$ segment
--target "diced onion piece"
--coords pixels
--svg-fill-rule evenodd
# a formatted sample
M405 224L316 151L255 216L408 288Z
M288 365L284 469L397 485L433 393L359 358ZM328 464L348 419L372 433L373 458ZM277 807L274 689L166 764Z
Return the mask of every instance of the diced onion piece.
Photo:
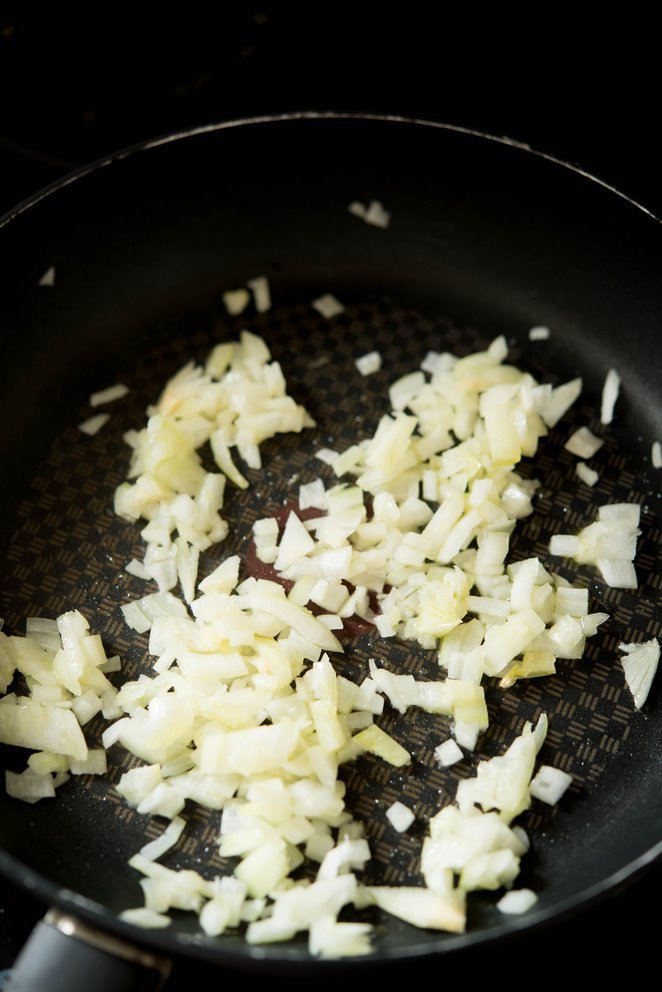
M403 746L396 741L387 733L375 724L373 724L355 735L350 741L351 752L358 754L365 752L372 752L390 764L396 767L401 767L410 763L411 759L410 755Z
M345 873L348 870L362 869L371 856L370 848L366 840L362 837L354 840L347 839L339 843L325 855L317 875L318 879L332 878Z
M579 396L583 387L583 382L581 378L576 378L553 389L550 397L541 410L540 415L545 424L550 428L555 426Z
M606 425L611 423L613 419L614 410L620 391L621 380L619 375L614 368L608 370L604 383L601 398L601 408L600 417L601 423Z
M199 588L202 593L224 593L230 593L236 586L238 581L240 564L239 556L235 555L225 559L220 565L204 579L199 584Z
M504 894L496 904L498 909L505 914L521 914L526 912L534 906L538 900L538 895L529 889L512 889Z
M577 476L582 482L591 487L593 487L598 482L599 478L598 472L591 468L583 461L579 461L574 468Z
M389 399L392 410L401 410L406 408L409 404L420 392L425 382L423 371L414 371L403 376L392 384L389 390Z
M488 674L499 675L510 662L530 645L545 627L544 621L532 609L524 609L509 616L504 623L490 627L486 634L485 641L485 669Z
M647 698L658 667L660 652L660 643L655 637L648 641L639 643L634 642L630 643L622 642L617 646L625 655L622 661L626 682L632 694L636 708L640 710Z
M390 213L385 210L381 202L376 200L371 200L367 206L358 201L352 201L348 207L349 212L371 225L383 228L389 227L390 219Z
M105 749L101 748L88 749L88 754L86 759L81 761L73 759L70 762L69 769L73 775L104 775L107 770L107 762Z
M143 846L139 852L142 857L148 860L156 860L159 858L177 843L185 827L185 822L183 818L175 816L170 822L166 828L159 837Z
M322 479L318 478L311 482L303 484L299 487L299 507L303 510L313 508L325 510L328 504L326 491Z
M75 716L70 710L40 704L27 697L19 697L15 705L6 703L0 707L0 742L33 750L44 750L66 755L79 760L85 760L88 752L84 737Z
M139 907L132 909L124 910L119 914L119 918L132 925L145 929L163 929L169 927L172 921L170 917L165 914L159 913L144 907Z
M377 351L372 351L358 357L355 361L356 367L362 376L367 376L375 373L380 370L382 363L381 354Z
M439 764L443 767L449 767L454 764L463 759L464 755L461 749L454 739L450 738L435 748L435 756Z
M275 568L279 571L283 571L300 558L308 554L314 548L314 541L299 518L295 513L289 512L282 537L279 544L278 555L275 562Z
M236 290L231 290L225 291L222 295L223 301L228 313L232 316L236 316L242 313L245 309L250 299L250 294L246 289L241 288Z
M110 418L109 413L99 413L79 423L78 428L81 432L89 436L95 436L103 428Z
M603 446L604 441L596 436L589 428L582 426L573 432L564 445L565 449L571 453L583 458L590 458Z
M580 543L578 536L570 535L556 534L551 537L549 544L550 554L557 556L574 558L579 552Z
M541 765L537 773L531 781L530 790L531 796L553 806L558 802L572 782L572 776L560 769L547 765Z
M255 306L258 313L263 313L267 311L271 308L271 297L269 283L267 278L263 276L259 276L247 281L247 285L251 290L254 296Z
M597 559L596 564L601 575L607 585L613 588L630 589L636 589L638 586L638 579L635 567L632 562L624 559L615 559L604 557Z
M53 798L55 794L54 776L49 773L37 773L30 768L26 768L23 772L17 774L8 770L5 773L5 785L8 796L30 803L34 803L45 798Z
M315 457L329 465L333 465L339 454L330 448L320 448L316 453Z
M529 331L528 336L530 341L540 341L549 339L550 335L550 329L545 326L534 326Z
M121 383L117 383L106 388L95 392L90 395L89 400L90 405L94 407L115 401L122 398L128 394L129 390L125 384Z
M462 780L457 788L456 800L462 812L467 814L476 804L486 811L493 809L499 811L502 818L508 822L530 806L530 795L529 788L537 753L544 740L547 728L547 720L543 713L535 727L527 723L522 733L503 754L479 763L475 778Z
M386 211L380 201L371 200L363 218L366 223L382 228L388 227L390 222L391 217L390 212Z
M330 319L345 311L345 307L332 293L327 293L313 300L311 306L325 318Z
M215 461L217 465L223 473L229 479L240 489L244 489L248 488L248 482L235 465L228 445L225 438L222 430L216 430L210 436L210 444Z
M395 801L386 811L386 816L394 828L399 832L405 832L415 820L415 815L411 809L399 801Z
M653 441L651 448L651 463L654 468L662 468L662 446L659 441Z
M55 285L55 266L50 266L43 274L40 278L38 282L39 286L51 287Z
M309 945L310 953L321 958L341 958L367 955L373 950L370 937L372 930L371 925L363 923L341 922L328 917L314 921L310 926Z
M371 886L365 890L369 900L392 915L418 927L457 933L465 932L466 917L460 892L446 895L433 892L429 889L406 886L399 887Z
M55 654L62 646L61 640L56 620L48 618L38 617L27 617L25 625L25 630L27 638L35 641L47 650Z
M143 563L136 559L131 559L125 567L125 571L129 574L134 575L134 576L143 580L148 580L151 576Z

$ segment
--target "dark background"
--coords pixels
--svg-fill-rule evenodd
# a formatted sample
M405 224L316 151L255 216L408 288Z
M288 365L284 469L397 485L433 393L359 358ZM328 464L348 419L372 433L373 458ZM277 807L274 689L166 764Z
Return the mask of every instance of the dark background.
M644 16L626 16L623 10L581 20L577 12L558 3L515 14L503 5L465 6L463 15L445 4L400 4L390 9L381 4L220 4L203 16L192 3L167 14L162 6L114 6L111 12L63 12L63 4L25 19L0 18L0 206L5 208L73 168L129 144L174 130L230 118L292 110L361 110L422 116L507 136L576 164L661 213L659 130L659 52L657 27Z
M389 12L381 5L267 4L219 5L203 16L192 4L167 15L163 6L126 8L80 13L53 6L50 12L18 17L0 13L0 213L79 166L122 147L175 130L231 118L299 110L373 111L429 118L515 139L580 167L662 216L661 155L658 144L660 91L656 28L644 18L603 15L579 22L577 12L559 5L525 8L517 15L496 4L484 10L468 5L462 14L442 4L401 4ZM654 960L654 910L662 874L659 868L588 913L508 946L480 950L480 960L466 954L434 966L439 980L467 975L489 981L508 976L528 983L542 975L607 976L615 962L648 964ZM43 907L0 880L0 969L9 966ZM185 988L192 979L220 977L205 966L178 961L167 991ZM432 969L409 965L388 974L428 979Z

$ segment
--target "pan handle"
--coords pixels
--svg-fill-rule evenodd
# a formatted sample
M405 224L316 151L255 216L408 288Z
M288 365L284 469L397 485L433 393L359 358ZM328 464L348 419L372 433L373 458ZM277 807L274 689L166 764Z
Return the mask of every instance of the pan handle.
M171 971L172 964L168 959L95 929L73 917L52 908L33 930L17 959L8 982L3 988L7 992L67 992L73 989L93 989L97 992L156 992L163 989Z

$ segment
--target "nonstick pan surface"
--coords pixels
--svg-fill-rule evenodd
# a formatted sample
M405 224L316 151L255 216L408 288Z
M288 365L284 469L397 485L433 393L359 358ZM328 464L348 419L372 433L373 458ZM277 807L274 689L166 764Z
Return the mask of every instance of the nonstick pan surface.
M551 722L541 759L573 774L573 786L556 809L537 803L520 820L533 841L518 883L536 889L539 902L525 917L506 918L495 909L495 895L472 897L466 935L434 934L379 916L374 955L358 963L424 957L496 940L583 908L656 860L662 848L662 717L658 682L641 712L635 712L620 664L617 644L660 635L660 472L651 465L651 444L662 436L660 319L662 305L661 224L646 211L590 177L512 143L440 125L390 118L307 114L220 125L147 143L85 169L18 208L0 226L3 291L1 606L6 632L23 633L25 617L81 609L108 649L124 658L124 678L149 670L145 641L126 628L119 606L144 593L144 584L125 572L125 563L141 554L139 529L113 516L111 496L129 468L124 431L140 426L166 379L192 358L201 362L216 341L234 338L244 326L263 336L285 372L290 392L312 412L317 429L266 443L262 472L248 472L251 488L230 495L223 513L233 524L227 543L211 552L203 568L210 571L221 555L246 552L252 523L293 496L293 485L320 475L319 446L347 446L386 411L388 383L418 366L429 350L469 354L505 334L513 362L553 385L582 375L584 394L521 472L542 482L533 513L516 532L510 558L535 556L590 590L592 607L611 614L579 662L560 662L556 676L486 690L491 723L475 757L498 753L543 710ZM101 928L174 954L190 953L222 964L266 970L315 967L302 940L260 948L246 946L239 934L207 939L188 915L177 915L170 930L143 933L117 920L117 913L141 899L137 876L125 862L159 827L128 809L113 789L129 759L114 747L108 777L71 780L52 801L27 806L2 797L0 868L39 896ZM362 758L346 769L349 808L366 822L374 856L367 876L390 884L417 883L417 857L427 817L452 797L460 777L471 773L472 761L441 771L432 752L449 730L442 720L411 709L405 716L388 711L382 723L416 755L404 772ZM610 590L590 567L553 562L547 553L550 534L572 532L593 520L598 504L625 500L642 504L637 591ZM411 646L363 634L348 647L347 672L357 675L376 654L392 668L430 679L438 670L434 658ZM192 808L186 842L166 863L214 873L224 867L214 852L218 815ZM594 463L600 479L593 489L579 483L564 441L580 424L592 427L606 441ZM131 387L101 432L90 438L79 431L92 392L118 380ZM270 279L272 309L229 317L221 296L260 274ZM599 421L601 389L611 367L623 380L614 422L606 428ZM386 230L367 225L347 210L349 202L380 200L392 215ZM416 809L418 827L405 836L388 829L385 810L397 798ZM366 379L357 374L355 358L376 348L382 355L382 371ZM310 303L330 291L346 306L342 315L325 320ZM551 328L548 341L531 342L527 332L536 324ZM25 756L3 750L3 764L19 769ZM55 285L37 285L52 265Z

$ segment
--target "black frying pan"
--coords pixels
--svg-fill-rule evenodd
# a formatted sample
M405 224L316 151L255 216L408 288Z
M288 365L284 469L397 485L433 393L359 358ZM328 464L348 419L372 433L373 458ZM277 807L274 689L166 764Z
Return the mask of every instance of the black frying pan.
M112 493L128 467L123 431L139 425L166 378L191 357L202 359L213 343L248 326L264 336L285 371L291 392L309 407L321 428L307 439L280 439L264 447L268 498L273 507L291 495L291 475L313 478L320 470L313 453L330 435L341 444L381 414L385 384L418 364L429 348L467 354L505 333L515 362L553 384L582 374L583 398L545 442L531 473L544 481L533 514L518 533L513 556L546 555L549 535L593 520L596 503L636 499L643 506L636 592L609 590L590 568L564 568L568 576L589 586L594 607L612 615L579 663L560 664L557 676L487 693L492 723L481 753L495 753L543 709L552 726L542 757L571 771L574 785L556 811L536 805L522 820L534 843L519 882L536 888L540 901L525 917L503 918L490 895L472 898L468 931L462 936L430 933L381 917L374 954L353 966L434 958L532 930L590 904L655 861L662 848L662 717L657 683L642 713L635 712L618 662L617 642L656 637L660 628L659 475L651 466L651 442L662 437L659 326L662 303L660 224L652 215L597 181L512 143L434 124L386 118L301 115L215 126L141 145L83 170L16 209L1 225L4 343L2 405L2 602L5 629L21 633L25 616L81 608L110 650L124 656L129 677L145 667L145 642L126 631L118 607L143 589L122 567L140 548L138 530L112 516ZM303 940L251 949L236 935L207 940L185 915L166 932L142 932L118 921L116 913L139 900L137 879L125 862L145 841L147 822L126 809L113 792L124 758L116 747L109 779L70 782L54 801L28 806L2 798L0 866L6 875L85 927L166 956L191 954L220 965L270 972L332 972L337 965L311 960ZM363 758L347 769L350 806L376 828L392 799L406 796L424 818L454 793L459 771L440 772L430 757L440 729L431 716L386 714L385 727L414 746L418 758L409 772L390 773ZM579 486L563 442L574 425L598 425L601 387L608 368L618 368L623 384L615 421L606 432L596 489ZM120 379L133 390L104 431L91 440L78 433L90 393ZM417 836L395 844L384 834L375 846L374 879L388 867L390 882L416 881ZM257 275L269 276L274 304L268 313L229 318L221 294ZM255 472L253 487L225 507L237 523L226 550L245 551L251 522L265 508ZM167 863L196 867L215 825L202 814L195 819L194 840ZM346 210L350 201L382 200L393 216L387 231L365 225ZM380 646L367 634L353 645L354 666L381 649L391 666L412 664L410 648ZM357 384L353 358L377 346L384 358L382 374ZM346 304L345 314L327 322L309 303L330 290ZM536 324L551 328L549 342L530 343L527 331ZM418 651L413 671L432 678L435 664ZM38 969L43 952L28 948L25 967ZM79 981L77 957L68 950L69 981ZM48 267L55 266L55 286L37 286ZM58 942L57 931L44 925L38 938ZM20 767L23 756L6 754L7 767Z

